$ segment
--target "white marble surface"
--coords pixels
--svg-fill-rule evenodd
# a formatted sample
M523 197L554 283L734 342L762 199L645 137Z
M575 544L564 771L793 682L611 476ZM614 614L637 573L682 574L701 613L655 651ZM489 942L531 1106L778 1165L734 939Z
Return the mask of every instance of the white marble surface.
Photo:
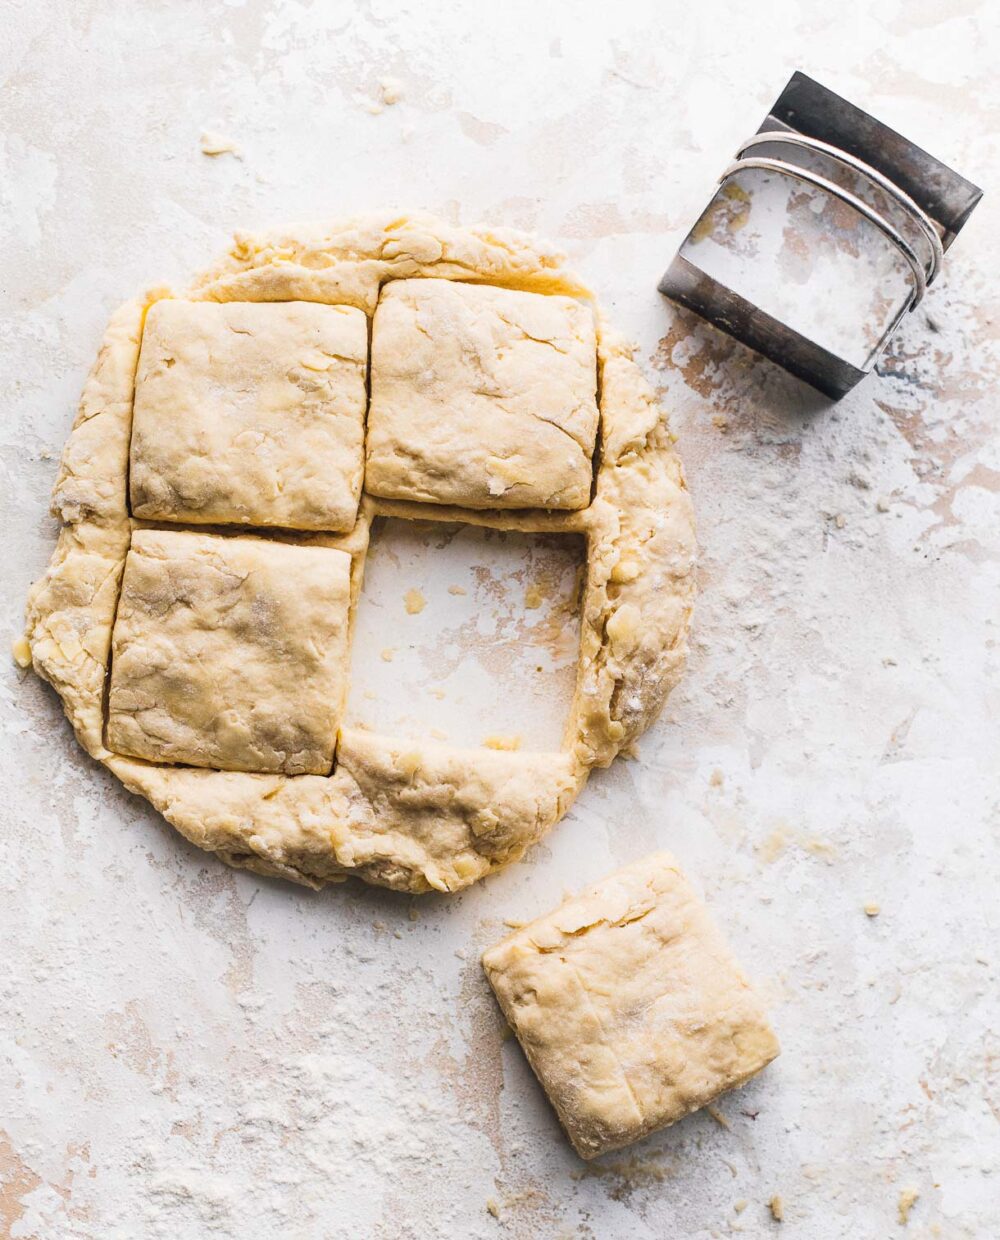
M25 589L47 562L55 532L46 502L77 394L111 308L147 283L182 280L221 250L231 229L395 205L531 228L560 241L640 348L678 431L700 520L702 592L688 675L635 760L594 778L567 819L524 863L455 899L405 900L351 885L316 895L228 870L189 845L78 750L47 687L10 666L2 674L3 827L0 872L0 1235L23 1238L585 1237L612 1240L784 1235L793 1238L994 1237L1000 1212L1000 1078L997 723L998 213L989 191L1000 165L1000 20L992 0L889 0L871 3L461 3L8 1L3 7L1 152L3 628L18 633ZM986 186L989 195L948 257L945 273L875 376L836 408L663 303L654 284L729 158L796 66L815 74ZM476 960L506 918L535 915L574 887L659 845L677 852L773 1005L784 1057L741 1094L633 1150L590 1167L574 1158L493 1005ZM234 140L241 154L202 155L204 129ZM378 108L383 79L402 90L397 104ZM918 1191L905 1231L898 1202ZM779 1225L765 1203L777 1193L785 1208Z

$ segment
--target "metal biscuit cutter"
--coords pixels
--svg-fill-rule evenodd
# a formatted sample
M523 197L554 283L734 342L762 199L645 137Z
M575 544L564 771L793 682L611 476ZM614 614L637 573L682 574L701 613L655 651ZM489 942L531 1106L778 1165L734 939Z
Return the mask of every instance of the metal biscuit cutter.
M660 283L659 290L836 400L874 368L902 317L917 306L940 269L944 255L982 196L981 190L899 134L802 73L795 72L755 135L743 143L720 179L717 193L689 234Z

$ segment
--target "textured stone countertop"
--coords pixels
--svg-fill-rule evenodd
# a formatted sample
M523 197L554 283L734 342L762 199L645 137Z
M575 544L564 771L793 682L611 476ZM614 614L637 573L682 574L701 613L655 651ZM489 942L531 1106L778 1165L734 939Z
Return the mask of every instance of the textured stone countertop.
M48 1240L230 1237L664 1240L779 1235L802 1240L995 1237L1000 1209L1000 961L997 601L1000 500L997 173L1000 169L1000 17L990 0L782 3L368 3L12 0L3 8L1 143L3 631L18 634L25 590L47 563L56 531L46 503L78 393L110 310L141 287L184 279L223 250L231 231L390 206L531 229L562 244L638 350L672 417L699 515L702 589L687 676L634 759L595 776L566 820L521 864L456 898L403 899L350 884L316 894L229 870L187 843L78 749L49 688L9 664L2 673L0 1235ZM988 190L923 306L908 319L879 371L836 407L663 301L655 283L740 140L752 132L793 68L802 68L912 137ZM747 1089L626 1153L586 1166L573 1155L500 1017L477 961L510 920L547 911L563 893L659 846L677 854L772 1005L784 1056ZM402 548L371 587L401 597L390 568L418 565L426 595L446 594L428 548ZM399 603L400 645L433 640L432 608L412 617ZM389 629L367 642L382 708L395 680L377 650L392 643ZM518 727L514 678L497 727ZM488 665L473 680L488 703Z

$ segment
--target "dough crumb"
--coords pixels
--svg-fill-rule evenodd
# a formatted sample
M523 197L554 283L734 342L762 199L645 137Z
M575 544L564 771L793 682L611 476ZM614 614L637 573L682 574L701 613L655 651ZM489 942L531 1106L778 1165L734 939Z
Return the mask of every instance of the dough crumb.
M778 827L773 830L766 839L759 844L756 849L758 856L766 863L774 863L785 851L789 842L789 834L786 827Z
M489 1198L486 1202L486 1210L492 1217L499 1220L500 1216L500 1208L498 1202L493 1198Z
M551 596L553 589L553 583L550 577L546 574L528 586L525 596L525 607L531 609L537 609Z
M840 530L844 529L846 525L846 517L842 514L837 514L834 519L834 523L837 529Z
M421 753L414 751L409 751L400 754L397 760L397 767L408 779L412 779L420 767L421 761Z
M380 91L382 103L387 106L392 106L398 103L403 97L404 92L402 83L397 78L391 77L386 77L380 80Z
M386 662L392 662L394 657L395 648L387 647L380 652L381 659Z
M748 1204L747 1199L741 1198L734 1203L734 1209L735 1213L740 1214L745 1210Z
M776 862L786 851L789 847L795 847L829 864L833 862L837 855L835 847L828 841L800 829L792 829L786 824L780 824L754 849L761 860L769 864Z
M900 1225L907 1226L909 1221L910 1214L913 1207L919 1198L919 1191L912 1186L903 1190L900 1194L898 1202L898 1217Z
M864 907L864 913L870 918L875 918L880 914L881 910L880 905L874 902L867 902Z
M709 781L710 786L722 788L724 782L724 776L722 770L716 767L711 773Z
M426 599L420 590L416 589L409 589L404 597L406 612L411 615L418 614L423 610L426 605Z
M32 658L30 644L25 636L21 635L13 640L11 646L12 657L19 668L26 669L32 664Z
M211 157L216 157L226 154L231 154L237 159L242 158L239 147L233 140L218 133L210 131L203 131L200 137L200 147L202 154Z
M727 1131L731 1131L731 1126L728 1120L722 1112L714 1106L709 1105L705 1108L707 1112L716 1123Z
M491 735L483 741L484 747L501 751L517 751L521 748L522 739L520 735L511 735L507 736L497 735Z
M725 433L729 430L730 424L727 418L719 414L714 414L711 419L713 424L720 432Z
M466 588L460 585L450 585L448 588L448 593L454 596L464 596L468 594Z
M780 1195L776 1194L768 1201L768 1207L772 1216L775 1221L780 1223L784 1221L784 1205Z

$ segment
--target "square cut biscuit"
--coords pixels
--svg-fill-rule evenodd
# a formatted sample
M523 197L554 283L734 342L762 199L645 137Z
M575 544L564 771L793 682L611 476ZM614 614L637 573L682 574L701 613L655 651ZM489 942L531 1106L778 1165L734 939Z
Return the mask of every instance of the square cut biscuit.
M573 510L587 507L591 499L592 461L598 427L596 337L592 309L570 298L430 278L393 281L383 290L373 319L371 397L368 423L366 489L376 496L479 508L540 508Z
M483 966L505 1014L578 1154L587 1159L629 1144L711 1102L721 1092L744 1083L780 1052L761 1006L706 911L669 854L658 853L620 871L569 899L561 908L516 931L483 955Z
M312 530L347 531L355 524L362 481L368 338L366 315L356 308L308 303L196 302L161 300L147 314L137 372L130 463L130 498L134 517L199 524L234 524Z
M328 774L331 768L347 680L350 556L341 550L181 531L136 530L127 556L113 639L106 742L111 751L156 762L243 771Z

